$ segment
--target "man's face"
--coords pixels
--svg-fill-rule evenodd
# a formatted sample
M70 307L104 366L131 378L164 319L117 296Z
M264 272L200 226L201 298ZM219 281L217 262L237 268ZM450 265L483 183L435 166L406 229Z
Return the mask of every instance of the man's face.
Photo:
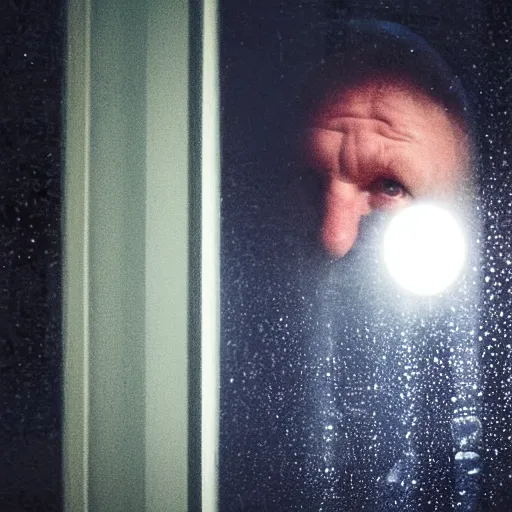
M373 82L335 94L325 100L309 120L306 138L307 161L310 166L325 179L324 210L321 233L322 244L332 256L343 257L356 243L361 218L376 211L400 208L419 198L443 199L458 193L469 166L469 151L462 128L442 107L416 88L397 81L381 81Z

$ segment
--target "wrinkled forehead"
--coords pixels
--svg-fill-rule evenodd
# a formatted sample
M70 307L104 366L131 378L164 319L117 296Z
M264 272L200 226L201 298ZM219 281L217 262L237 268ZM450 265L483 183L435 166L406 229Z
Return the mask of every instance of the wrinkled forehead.
M317 98L314 109L310 110L306 122L306 127L321 123L327 119L337 117L364 117L376 119L384 122L399 132L403 129L414 131L417 127L421 137L429 134L436 140L442 131L446 136L443 144L452 146L454 159L457 163L457 171L461 176L469 175L474 157L474 147L468 127L462 119L406 77L381 75L369 77L357 84L341 84L337 87L334 83L330 88L323 90L322 96ZM414 137L414 132L409 134Z

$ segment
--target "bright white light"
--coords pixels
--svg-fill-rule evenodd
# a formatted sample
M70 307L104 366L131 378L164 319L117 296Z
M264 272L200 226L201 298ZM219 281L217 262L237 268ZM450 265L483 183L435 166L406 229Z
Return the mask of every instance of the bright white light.
M466 259L466 244L463 232L454 216L447 210L434 205L424 204L418 204L402 210L392 219L385 233L383 251L384 259L391 275L403 288L418 295L434 295L443 291L455 281L461 271Z

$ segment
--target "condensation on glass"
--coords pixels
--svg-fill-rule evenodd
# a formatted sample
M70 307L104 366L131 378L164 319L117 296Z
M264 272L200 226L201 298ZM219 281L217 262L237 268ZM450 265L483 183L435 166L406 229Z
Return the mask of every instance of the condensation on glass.
M61 258L60 240L62 76L65 20L62 2L9 0L2 3L0 24L2 36L0 52L2 65L1 126L1 201L0 206L1 228L0 367L1 422L0 431L0 510L13 511L49 511L61 509Z
M507 510L512 496L511 406L512 378L510 339L512 255L510 182L512 38L509 4L497 1L329 1L244 3L220 1L220 49L222 188L221 277L221 367L219 511L323 510L328 511ZM468 247L464 270L446 291L423 297L408 293L390 280L381 262L382 233L394 207L431 199L455 211L464 228ZM350 236L351 208L363 192L356 233ZM336 56L351 46L349 39L360 42L343 61ZM432 65L432 55L415 36L433 48L441 60ZM396 45L395 58L381 46ZM375 36L375 30L384 30L386 37ZM352 187L351 204L345 187ZM409 179L420 176L421 186Z

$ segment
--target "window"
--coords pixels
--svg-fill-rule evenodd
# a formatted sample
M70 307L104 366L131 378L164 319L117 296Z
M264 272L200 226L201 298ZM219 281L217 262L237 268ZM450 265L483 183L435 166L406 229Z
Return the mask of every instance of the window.
M270 5L224 1L220 2L220 70L222 183L221 278L221 356L219 509L223 511L278 510L442 510L503 509L509 501L510 451L509 285L510 273L509 215L510 87L505 86L512 69L509 49L512 34L504 2L275 2ZM457 211L465 227L469 250L464 271L447 292L422 299L396 286L379 266L380 235L395 208L433 199ZM409 127L416 101L423 101L417 127L432 124L434 139L441 135L443 117L451 127L418 162L419 174L415 174L412 154L421 154L406 143ZM428 185L427 174L444 167L451 180L438 177ZM427 120L438 110L439 121ZM425 149L428 135L419 135ZM421 185L411 177L422 175ZM436 57L425 45L435 47Z

